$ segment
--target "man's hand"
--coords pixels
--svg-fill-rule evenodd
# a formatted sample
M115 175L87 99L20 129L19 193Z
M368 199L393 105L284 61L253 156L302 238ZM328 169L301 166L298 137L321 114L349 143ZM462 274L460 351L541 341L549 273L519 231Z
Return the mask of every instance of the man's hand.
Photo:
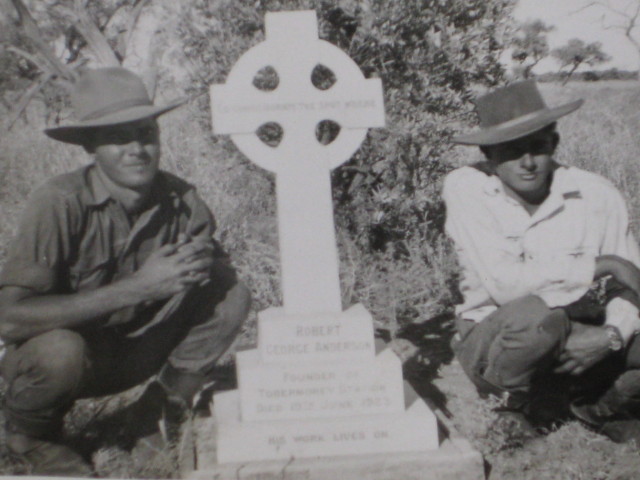
M576 323L572 323L572 331L568 339L564 350L559 357L560 365L555 369L555 373L568 373L574 375L579 375L603 359L610 353L609 344L609 338L604 328L600 326L593 326Z
M204 281L209 278L209 270L213 263L213 248L211 242L201 239L191 239L181 236L176 243L164 245L152 253L140 269L132 277L142 294L149 300L160 300L170 297Z

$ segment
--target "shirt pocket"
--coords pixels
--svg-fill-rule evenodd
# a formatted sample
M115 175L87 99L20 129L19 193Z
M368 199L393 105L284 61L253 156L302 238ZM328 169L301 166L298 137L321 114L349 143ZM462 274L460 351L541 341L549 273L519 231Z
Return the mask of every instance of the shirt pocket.
M69 273L71 290L75 292L86 290L91 290L109 283L113 270L113 260L108 256L94 254L92 255L83 255L70 269Z

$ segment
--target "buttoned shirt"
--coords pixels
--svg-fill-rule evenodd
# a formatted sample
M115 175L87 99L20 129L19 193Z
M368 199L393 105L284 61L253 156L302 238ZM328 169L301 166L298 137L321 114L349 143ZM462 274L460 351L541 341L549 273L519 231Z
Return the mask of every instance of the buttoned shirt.
M518 201L507 195L499 178L472 167L461 167L447 175L442 190L447 210L446 231L453 240L461 269L460 291L465 299L455 310L463 318L480 321L502 304L526 295L538 295L549 307L564 306L578 299L587 291L593 280L596 257L606 254L617 255L640 266L640 255L637 244L630 230L626 205L619 191L607 180L600 176L577 168L559 166L553 174L549 195L531 216ZM640 328L637 308L620 299L607 306L607 322L618 327L626 340Z
M28 202L17 233L11 245L0 278L0 286L17 286L31 289L42 294L68 294L97 288L111 283L136 271L155 250L163 245L176 242L180 233L193 237L211 237L215 230L215 221L209 209L196 192L194 187L175 176L161 171L157 175L152 186L149 202L135 220L130 219L121 204L112 198L92 164L75 171L61 175L49 181L35 191ZM127 323L142 306L122 310L118 323ZM225 255L218 246L217 255Z

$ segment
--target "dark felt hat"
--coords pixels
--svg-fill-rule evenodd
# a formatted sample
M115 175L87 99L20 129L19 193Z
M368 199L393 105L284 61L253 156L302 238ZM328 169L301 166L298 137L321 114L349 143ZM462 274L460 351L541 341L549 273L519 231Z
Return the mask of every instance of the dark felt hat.
M187 99L176 100L164 106L155 106L149 97L144 83L136 74L122 67L108 67L96 69L88 69L82 73L74 86L71 99L77 121L69 125L45 129L45 133L52 138L63 142L82 145L85 141L87 132L92 129L150 118L157 117L183 104Z
M452 142L467 145L493 145L513 140L530 134L554 122L561 117L578 109L583 103L582 99L551 108L547 107L534 80L527 80L508 85L478 98L475 103L479 119L480 130L474 132L453 137Z

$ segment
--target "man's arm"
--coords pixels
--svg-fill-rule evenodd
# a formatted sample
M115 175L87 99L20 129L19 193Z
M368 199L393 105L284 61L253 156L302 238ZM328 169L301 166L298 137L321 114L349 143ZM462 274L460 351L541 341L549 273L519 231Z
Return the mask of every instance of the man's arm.
M0 337L11 342L24 340L53 329L73 327L90 323L120 309L144 302L168 298L201 282L208 278L208 269L213 263L210 246L205 242L196 241L188 243L184 241L167 245L160 248L149 257L140 270L121 280L93 290L69 294L41 294L31 289L17 286L6 286L0 289Z
M579 375L611 353L610 340L605 327L613 326L620 335L622 341L626 345L636 332L640 331L640 320L637 306L623 298L618 297L609 301L606 308L605 326L588 326L574 323L574 328L560 357L560 365L555 372ZM595 278L610 275L636 293L640 295L640 256L637 243L630 230L627 207L622 196L612 185L602 191L605 198L597 200L607 205L604 218L602 243L600 251L601 255L596 259Z
M620 283L628 287L640 300L640 253L637 242L631 230L626 202L618 190L611 187L612 191L608 198L606 224L602 248L596 266L596 275L602 275L607 274L611 275ZM640 329L640 320L637 306L623 298L617 298L607 304L606 315L606 324L614 326L621 332L625 345Z

